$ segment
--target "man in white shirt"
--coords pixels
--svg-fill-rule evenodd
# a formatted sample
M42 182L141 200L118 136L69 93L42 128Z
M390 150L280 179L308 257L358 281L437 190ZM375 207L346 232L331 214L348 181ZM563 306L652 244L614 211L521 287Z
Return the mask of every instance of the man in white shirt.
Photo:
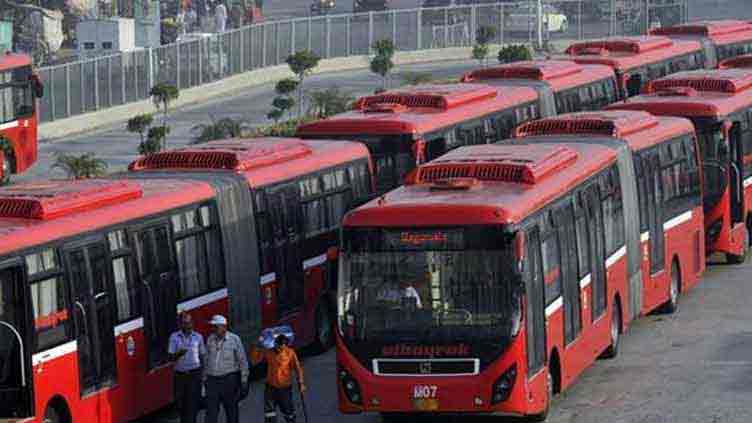
M220 2L216 7L215 12L216 32L221 33L226 31L226 24L228 16L227 8L224 4L224 2Z
M391 283L381 289L377 295L377 300L394 303L400 303L403 298L411 299L410 298L415 299L417 308L422 308L422 303L418 292L409 281L402 281L399 287L396 283Z

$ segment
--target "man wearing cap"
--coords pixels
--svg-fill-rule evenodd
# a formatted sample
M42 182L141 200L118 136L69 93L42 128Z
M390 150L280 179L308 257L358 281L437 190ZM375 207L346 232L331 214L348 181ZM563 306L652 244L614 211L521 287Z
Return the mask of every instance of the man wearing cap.
M202 336L193 330L193 322L190 314L184 313L180 317L180 330L173 333L169 338L168 351L170 360L175 362L174 371L174 397L177 409L179 410L181 423L195 423L201 394L201 373L206 354L205 344Z
M205 370L207 405L206 423L217 423L220 402L224 409L227 423L238 423L239 419L238 408L238 402L241 396L242 387L248 383L249 369L246 353L239 336L227 330L227 319L220 315L214 315L209 323L213 326L213 332L208 338L206 343L207 351L207 357Z
M302 367L295 351L288 346L289 340L286 335L280 334L275 338L274 349L268 350L253 348L252 353L252 363L257 364L266 360L268 367L266 385L264 396L264 404L265 422L272 423L277 421L276 409L279 408L284 418L286 423L295 423L296 414L292 397L292 374L296 372L301 393L305 393L306 389Z

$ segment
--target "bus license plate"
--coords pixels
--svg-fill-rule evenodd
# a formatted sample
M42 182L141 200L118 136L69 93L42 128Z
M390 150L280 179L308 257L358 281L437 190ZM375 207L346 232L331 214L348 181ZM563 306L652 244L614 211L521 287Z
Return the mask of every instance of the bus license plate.
M439 408L439 402L437 396L438 390L436 385L417 385L413 387L413 404L415 409L419 411L437 411Z

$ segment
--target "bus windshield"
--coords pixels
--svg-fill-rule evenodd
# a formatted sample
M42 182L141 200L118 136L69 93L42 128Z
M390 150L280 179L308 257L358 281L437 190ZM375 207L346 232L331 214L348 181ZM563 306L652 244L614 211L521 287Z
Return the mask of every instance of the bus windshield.
M725 162L728 160L727 151L724 144L724 138L721 124L714 119L702 118L704 119L692 119L695 126L700 154L703 159L713 159Z
M30 65L16 69L5 71L0 71L0 124L9 122L32 115L34 110L34 101L30 81L31 74L32 74Z
M500 238L486 235L476 229L422 230L373 230L349 232L346 237L347 251L343 254L339 296L341 324L345 338L351 341L440 343L511 339L519 328L520 308L518 281L513 265L514 259L509 241L496 242L488 238Z

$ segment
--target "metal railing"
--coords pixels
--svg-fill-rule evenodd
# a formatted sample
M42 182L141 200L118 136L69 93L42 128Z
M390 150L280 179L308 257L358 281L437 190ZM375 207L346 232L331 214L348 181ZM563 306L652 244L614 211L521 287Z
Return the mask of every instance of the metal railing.
M147 99L150 87L158 83L169 83L183 89L199 86L252 70L283 64L288 55L307 48L323 58L343 57L369 54L374 41L391 38L399 51L410 51L472 45L478 27L489 26L496 28L494 43L527 43L542 38L545 42L644 33L650 26L675 24L687 20L687 0L544 0L540 8L536 0L515 3L484 3L446 7L392 10L353 14L316 16L256 24L218 34L193 35L193 39L159 47L84 60L40 69L40 75L46 86L46 95L40 102L40 121L47 122Z

